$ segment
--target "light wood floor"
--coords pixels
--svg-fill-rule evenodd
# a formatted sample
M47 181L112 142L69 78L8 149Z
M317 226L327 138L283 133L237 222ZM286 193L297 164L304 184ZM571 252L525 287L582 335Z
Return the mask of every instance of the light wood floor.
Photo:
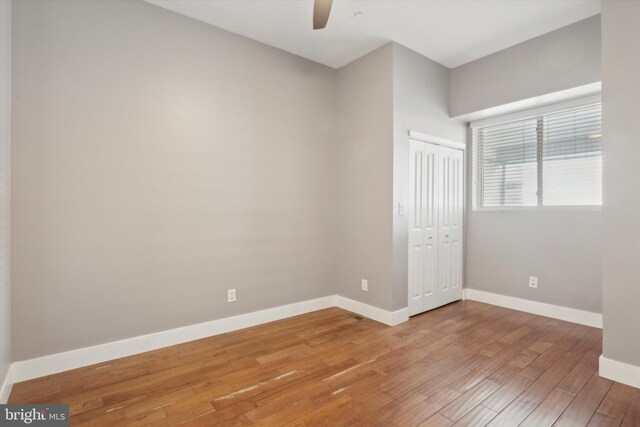
M70 403L73 425L256 425L283 426L288 425L367 426L371 425L420 426L640 426L640 391L599 377L597 370L601 346L601 330L465 300L415 317L403 325L389 327L336 308L324 310L252 328L16 384L9 400L15 403Z

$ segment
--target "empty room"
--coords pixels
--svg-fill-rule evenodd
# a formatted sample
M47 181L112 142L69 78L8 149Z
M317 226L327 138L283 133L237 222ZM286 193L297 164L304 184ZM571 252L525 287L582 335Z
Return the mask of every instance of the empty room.
M640 0L0 0L0 426L387 426L640 427Z

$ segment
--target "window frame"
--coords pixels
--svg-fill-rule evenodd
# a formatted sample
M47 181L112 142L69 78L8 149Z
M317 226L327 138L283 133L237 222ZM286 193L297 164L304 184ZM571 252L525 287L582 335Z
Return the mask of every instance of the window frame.
M537 119L539 124L542 115L577 108L596 103L601 103L601 94L581 98L517 112L476 121L469 123L470 131L471 148L469 152L472 169L472 211L500 211L523 212L566 211L601 211L603 205L556 205L546 206L542 205L542 194L543 190L541 181L542 176L538 173L538 190L542 189L537 195L539 204L535 206L495 206L485 207L480 204L481 198L479 181L479 170L476 159L477 149L474 134L477 128L481 128L529 119ZM537 158L537 165L538 171L542 166L541 158L542 152L539 146L542 142L538 139Z

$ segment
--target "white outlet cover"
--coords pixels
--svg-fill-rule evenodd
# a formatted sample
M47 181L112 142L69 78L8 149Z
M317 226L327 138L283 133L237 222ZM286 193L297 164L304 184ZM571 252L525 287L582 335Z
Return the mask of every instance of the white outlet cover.
M366 279L362 279L361 287L362 291L368 291L368 281Z
M537 288L538 286L538 277L534 276L530 276L529 279L529 287L533 288Z
M236 300L236 290L234 289L229 289L228 292L228 301L229 303L237 301Z

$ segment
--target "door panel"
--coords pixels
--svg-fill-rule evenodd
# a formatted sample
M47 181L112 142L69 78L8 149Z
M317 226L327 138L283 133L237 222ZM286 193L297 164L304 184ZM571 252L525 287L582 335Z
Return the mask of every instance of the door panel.
M409 308L410 316L436 307L437 301L437 270L438 262L437 249L438 231L437 227L438 211L437 207L438 201L437 182L438 176L437 147L428 145L421 142L412 140L410 148L410 163L409 238Z
M438 281L438 305L443 305L462 298L462 241L463 235L462 231L463 209L463 151L444 147L439 147L440 181L441 179L440 192L439 257L440 261L438 267L439 276Z

